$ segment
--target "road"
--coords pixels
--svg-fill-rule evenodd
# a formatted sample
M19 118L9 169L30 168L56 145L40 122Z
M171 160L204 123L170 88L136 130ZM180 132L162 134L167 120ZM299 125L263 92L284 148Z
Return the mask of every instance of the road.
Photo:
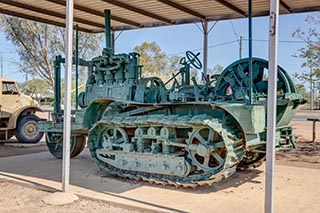
M314 111L306 110L298 110L300 111L296 112L295 117L294 115L293 121L306 121L308 117L309 118L320 118L320 110L312 110Z

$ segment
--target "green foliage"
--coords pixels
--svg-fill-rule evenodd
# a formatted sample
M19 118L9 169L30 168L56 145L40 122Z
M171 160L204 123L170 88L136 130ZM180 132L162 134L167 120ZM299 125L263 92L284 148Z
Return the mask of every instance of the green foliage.
M208 73L210 73L212 75L217 75L221 74L224 68L222 67L224 66L222 66L218 64L219 65L214 66L212 70L208 69ZM212 72L209 72L210 71Z
M12 41L16 48L20 58L20 71L32 76L34 78L38 77L42 79L53 88L54 77L53 76L53 68L52 64L56 55L64 55L66 44L64 39L65 29L63 28L18 18L4 15L0 15L0 26L5 34L7 39ZM100 52L99 45L103 35L95 34L79 33L79 56L84 59L89 59L96 55Z
M177 56L168 56L165 52L164 53L156 42L148 43L150 42L143 42L142 44L135 47L134 46L134 51L139 53L140 55L140 62L143 66L143 75L148 75L146 76L155 75L167 75L168 73L172 73L176 70L178 70L180 66L179 62L181 57Z
M299 28L293 33L293 37L298 38L305 42L306 46L299 49L295 57L304 58L305 62L300 66L307 69L300 74L296 74L296 77L303 81L310 81L313 79L320 79L320 34L319 30L320 24L320 13L316 13L318 14L308 15L305 20L310 27L306 32Z
M159 46L156 42L148 43L149 42L144 42L140 45L135 47L134 51L139 53L140 55L140 61L143 66L144 71L148 72L154 75L155 74L159 74L164 71L168 61L166 54L162 52Z
M20 85L20 88L21 92L32 97L36 97L34 98L39 99L46 97L50 97L53 96L52 91L49 84L45 83L47 82L41 79L34 79L25 82Z
M297 93L299 93L305 96L304 97L308 96L307 95L306 89L304 84L300 83L297 84L295 84L295 86Z
M164 53L156 42L148 43L150 42L143 42L142 44L135 47L134 51L140 53L140 62L143 66L143 76L157 76L161 78L165 82L172 77L172 73L176 73L181 67L180 61L182 57L176 55L172 56L168 56L165 52ZM213 75L219 74L223 71L223 67L221 65L217 65L212 69L208 69L206 74ZM196 78L198 82L201 78L201 71L194 68L190 69L190 76ZM177 76L178 81L181 76Z

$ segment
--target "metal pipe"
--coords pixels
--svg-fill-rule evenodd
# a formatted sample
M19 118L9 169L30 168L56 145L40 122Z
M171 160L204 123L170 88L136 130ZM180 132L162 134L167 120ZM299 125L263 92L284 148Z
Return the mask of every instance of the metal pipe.
M115 33L113 30L111 33L112 49L113 54L115 50Z
M65 82L64 105L64 119L63 142L63 154L62 175L62 192L69 192L70 164L70 149L71 127L71 94L72 68L72 51L73 29L73 14L74 0L66 0L67 5L66 10L66 44L67 42L65 56L66 54L65 75Z
M276 128L276 115L277 81L278 47L278 28L279 6L279 0L270 0L270 6L269 41L269 60L268 83L268 89L267 112L267 131L266 158L266 174L265 197L265 213L273 213L274 209L274 177L275 155L275 150Z
M105 36L106 48L107 50L112 52L111 30L111 23L110 18L111 20L110 10L104 10L105 20Z
M75 67L76 86L75 90L76 88L76 110L78 110L79 101L78 98L78 92L79 76L79 50L78 52L79 48L79 32L78 25L76 25L76 35L75 40L76 38L75 46L76 44L75 57Z
M239 45L239 59L242 59L242 48L243 40L243 36L240 36Z
M202 23L203 29L203 46L204 44L203 48L204 52L203 53L203 72L205 75L206 77L207 73L207 69L208 65L207 66L208 56L208 23L207 21L203 21L203 25Z
M253 83L252 66L252 0L248 0L248 9L249 27L248 26L249 30L248 38L249 44L249 104L253 104L253 96L252 98L253 92Z
M60 56L56 56L54 63L54 113L59 114L61 111L61 75L61 61L62 57L59 55Z

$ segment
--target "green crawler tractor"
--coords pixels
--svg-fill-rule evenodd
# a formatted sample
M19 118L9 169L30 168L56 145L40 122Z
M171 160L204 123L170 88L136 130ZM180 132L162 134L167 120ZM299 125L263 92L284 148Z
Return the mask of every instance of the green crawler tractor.
M234 174L238 168L255 167L261 165L265 158L266 146L266 127L267 81L268 61L254 57L252 62L253 90L252 98L254 104L249 104L249 59L241 59L231 64L219 75L212 78L204 76L204 83L197 82L195 78L190 77L191 68L201 69L202 66L197 54L187 51L185 56L180 60L181 68L168 82L163 82L159 77L141 77L143 72L143 66L139 64L139 53L115 54L111 48L110 29L106 29L107 39L107 46L101 55L87 62L83 61L82 65L87 66L89 71L85 91L79 95L79 105L81 109L75 112L72 124L71 157L75 157L84 149L87 136L87 142L92 158L101 169L108 173L123 177L148 181L153 183L189 187L213 183ZM284 69L278 66L278 80L276 148L290 150L296 147L289 123L299 105L304 102L304 98L296 92L293 82ZM46 133L46 141L51 153L58 158L62 156L63 117L58 103L53 114L53 121L49 122L42 121L38 124L41 131ZM60 70L57 64L56 69ZM171 86L167 88L170 82Z

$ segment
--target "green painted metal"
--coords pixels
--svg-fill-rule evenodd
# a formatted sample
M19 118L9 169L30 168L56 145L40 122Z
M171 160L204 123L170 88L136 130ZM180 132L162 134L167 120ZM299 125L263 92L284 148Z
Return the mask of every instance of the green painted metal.
M105 35L106 49L108 52L112 52L112 53L114 52L113 47L113 41L111 41L112 37L111 32L111 14L110 10L104 10L105 20Z
M61 62L62 58L59 54L59 56L56 56L56 58L54 62L54 82L54 113L58 114L61 113Z
M220 75L213 78L204 77L205 83L201 84L189 76L192 68L201 69L202 65L197 55L187 50L186 55L180 61L181 68L167 82L163 82L159 77L141 77L143 72L138 53L116 54L110 50L111 44L107 42L107 49L104 49L101 56L96 57L84 64L88 66L88 78L86 84L85 92L79 94L79 105L81 109L75 112L72 127L72 135L77 136L88 136L88 145L92 158L104 171L119 176L178 186L192 187L205 184L211 184L235 173L237 167L246 168L260 166L265 157L266 137L266 122L267 78L264 76L268 67L268 62L258 58L252 58L252 69L249 73L250 59L246 58L238 60L227 67ZM292 129L289 124L298 105L304 102L304 98L296 92L292 81L284 69L278 67L277 138L276 149L295 149L295 144ZM39 128L50 136L47 141L53 155L57 154L53 148L57 141L52 136L62 135L62 121L54 118L52 122L39 122ZM250 72L252 76L252 86L250 85ZM83 140L79 140L81 149ZM252 97L250 93L250 87L252 87ZM110 29L105 31L110 34Z

